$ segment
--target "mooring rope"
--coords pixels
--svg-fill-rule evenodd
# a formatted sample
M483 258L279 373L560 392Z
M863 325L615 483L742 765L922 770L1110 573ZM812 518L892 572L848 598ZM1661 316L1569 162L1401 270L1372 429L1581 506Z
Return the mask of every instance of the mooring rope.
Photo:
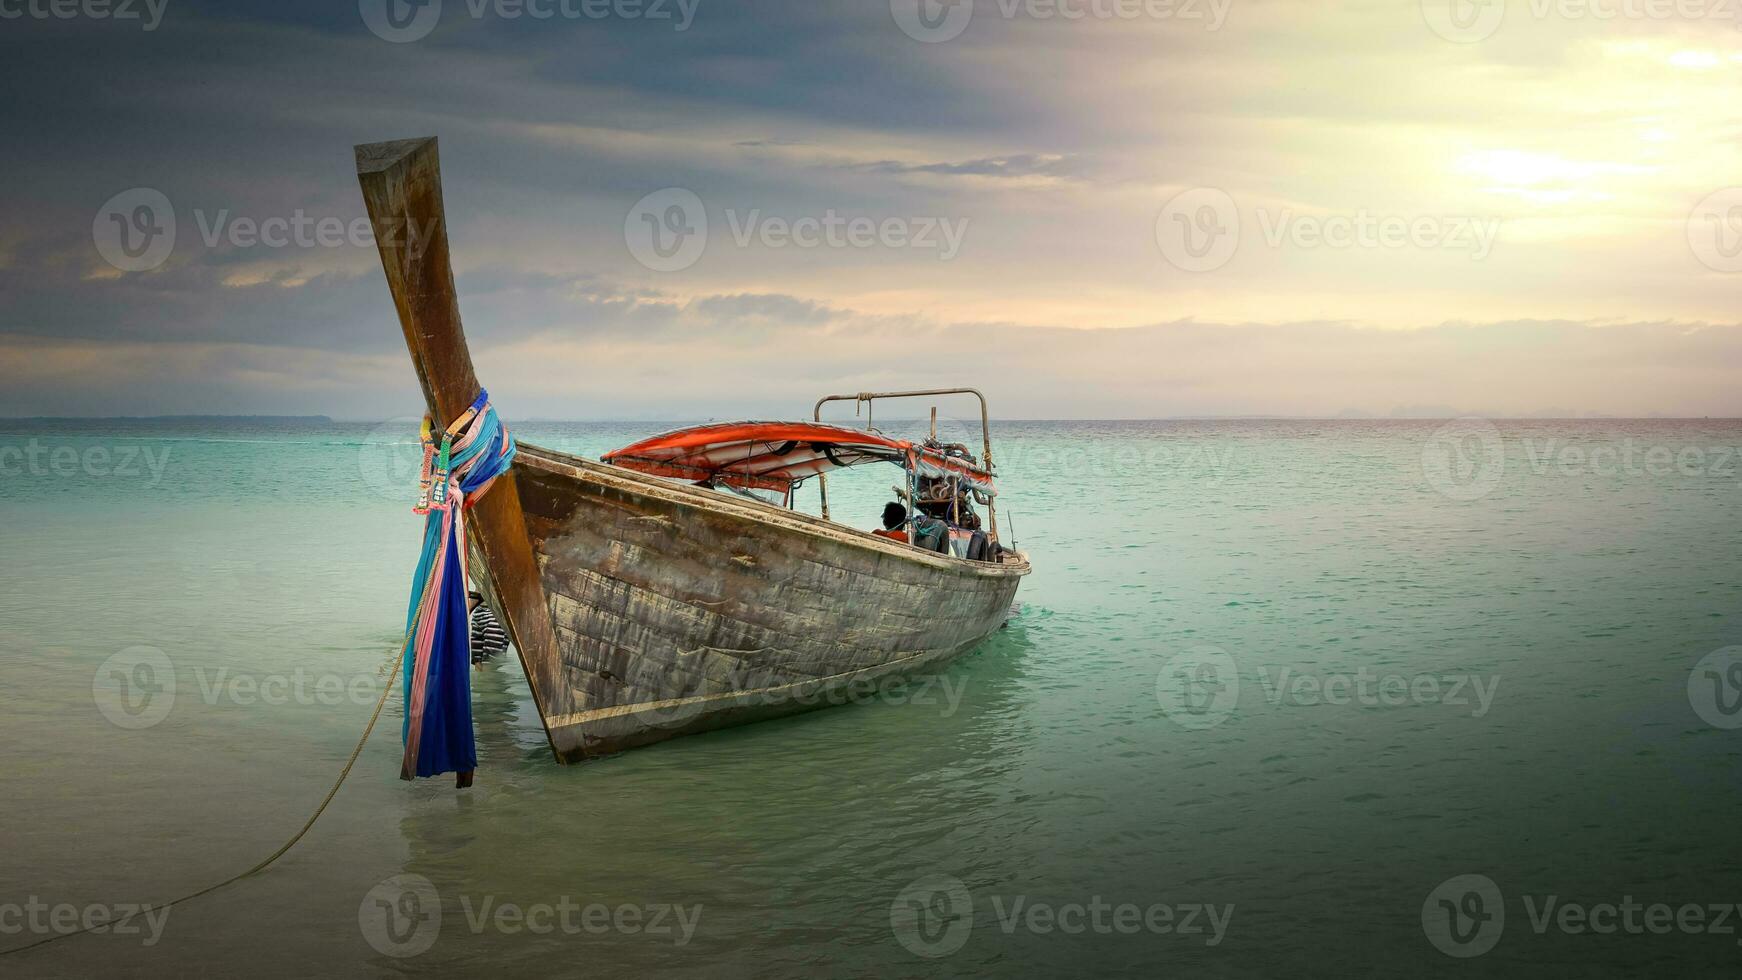
M422 426L423 462L416 513L428 515L424 561L420 563L416 599L408 615L408 623L387 676L399 673L409 650L421 659L430 656L428 636L436 617L430 603L442 601L443 561L432 552L437 544L448 545L450 534L457 534L462 574L465 558L462 514L508 466L515 453L514 443L489 404L487 392L481 392L471 407L445 431L438 447L428 416ZM394 686L389 683L384 686L363 732L328 792L300 829L268 856L245 871L150 909L164 909L202 897L264 871L302 840L329 806L352 771L376 725ZM61 940L123 924L142 912L135 912L125 917L50 936L0 952L2 957L24 952ZM406 759L415 767L417 741L413 739ZM404 683L408 697L413 693L409 672ZM412 711L407 707L408 728Z
M151 910L166 908L204 896L263 871L286 853L306 835L333 800L352 770L375 726L394 685L385 684L363 733L331 788L303 826L276 850L254 866L222 881L158 905L150 906ZM1 951L0 956L7 956L43 946L60 940L126 923L141 912L136 912L124 918L91 925L75 931L55 934L25 945ZM411 629L398 645L398 653L388 675L397 671L411 637Z

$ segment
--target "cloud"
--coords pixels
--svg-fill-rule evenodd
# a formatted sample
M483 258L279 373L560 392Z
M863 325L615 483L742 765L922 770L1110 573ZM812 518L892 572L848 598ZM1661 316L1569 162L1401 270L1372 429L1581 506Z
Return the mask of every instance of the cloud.
M789 296L774 294L736 294L727 296L709 296L696 300L692 306L699 314L725 322L752 319L796 325L816 326L828 322L838 314L821 304Z
M689 30L625 18L536 21L450 0L435 32L410 45L371 36L354 6L186 0L150 35L114 22L13 20L0 35L9 180L0 190L0 348L24 377L4 398L5 412L159 410L203 400L230 410L385 412L403 395L398 334L374 250L367 246L265 248L202 240L202 222L306 215L349 222L362 215L349 149L356 141L439 133L453 258L468 332L481 356L548 415L666 403L674 390L747 403L747 378L782 404L814 386L857 389L916 372L1006 380L1026 413L1068 415L1371 412L1428 403L1526 413L1550 408L1707 414L1728 404L1709 379L1742 366L1729 334L1737 279L1701 257L1691 235L1728 230L1691 220L1695 206L1742 172L1742 112L1725 68L1686 52L1727 52L1728 24L1515 17L1490 41L1459 46L1435 37L1415 4L1241 5L1217 31L1177 20L1069 21L981 2L960 39L924 45L904 36L885 5L832 0L703 5ZM965 229L959 254L894 247L779 248L733 241L726 216L946 219ZM1307 245L1265 231L1279 222L1366 216L1498 221L1493 251ZM174 203L179 235L171 260L153 272L121 274L97 255L90 229L103 201L134 186L158 189ZM647 193L682 186L704 200L714 231L700 260L680 273L654 273L623 242L624 219ZM1242 222L1238 247L1219 269L1184 272L1157 245L1157 218L1174 195L1199 187L1226 191ZM124 380L105 372L104 348L130 367Z
M1083 175L1085 167L1075 155L1024 153L1009 156L984 158L954 163L909 164L896 161L881 161L858 165L857 169L886 174L937 174L944 175L1006 178L1037 177L1071 178Z

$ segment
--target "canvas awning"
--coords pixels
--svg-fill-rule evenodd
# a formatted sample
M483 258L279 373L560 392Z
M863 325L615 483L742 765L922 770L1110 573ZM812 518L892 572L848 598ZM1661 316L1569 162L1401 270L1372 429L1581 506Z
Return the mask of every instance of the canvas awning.
M697 481L717 481L744 488L786 492L795 483L829 470L878 462L911 465L922 476L959 479L963 485L989 494L993 490L992 475L967 461L918 444L864 430L813 422L746 422L709 423L664 433L601 456L601 461L652 475Z

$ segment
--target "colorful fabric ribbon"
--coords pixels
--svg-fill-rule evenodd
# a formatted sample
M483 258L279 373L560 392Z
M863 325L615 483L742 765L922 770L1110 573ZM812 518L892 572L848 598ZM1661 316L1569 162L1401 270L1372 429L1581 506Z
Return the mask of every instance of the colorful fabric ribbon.
M432 420L426 415L422 428L423 463L415 512L426 516L423 549L414 575L402 676L405 706L401 779L457 772L464 786L476 765L470 698L469 618L467 609L468 557L464 513L511 465L516 445L489 402L487 391L481 391L473 404L436 439Z

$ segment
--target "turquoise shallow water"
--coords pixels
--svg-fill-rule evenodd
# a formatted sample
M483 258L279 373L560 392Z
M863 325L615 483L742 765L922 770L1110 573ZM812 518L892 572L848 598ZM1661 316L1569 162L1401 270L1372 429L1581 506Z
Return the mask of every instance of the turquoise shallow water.
M1543 903L1715 906L1742 901L1742 852L1732 841L1742 790L1742 739L1721 654L1710 686L1696 665L1742 638L1742 423L1730 421L1426 422L1419 421L1013 422L997 427L1006 523L1036 563L1011 626L940 677L867 703L684 740L572 768L550 762L517 664L497 664L474 679L481 768L475 789L397 781L397 697L345 789L309 837L266 875L170 912L158 942L99 933L0 962L9 975L547 972L690 976L1238 975L1435 972L1734 975L1742 923L1602 933L1537 920ZM12 751L0 880L0 948L39 938L9 908L157 902L250 866L303 823L365 724L398 631L419 530L409 508L410 421L385 423L0 422L0 673L7 695L0 731ZM1492 947L1469 962L1447 956L1424 929L1472 894L1466 873L1491 880L1505 919L1456 919ZM592 455L662 427L642 423L521 423L521 438ZM113 658L140 646L167 656L175 697L118 702ZM887 493L887 474L864 472L830 485L834 512L869 527ZM397 874L428 880L424 917L387 918L377 886Z

